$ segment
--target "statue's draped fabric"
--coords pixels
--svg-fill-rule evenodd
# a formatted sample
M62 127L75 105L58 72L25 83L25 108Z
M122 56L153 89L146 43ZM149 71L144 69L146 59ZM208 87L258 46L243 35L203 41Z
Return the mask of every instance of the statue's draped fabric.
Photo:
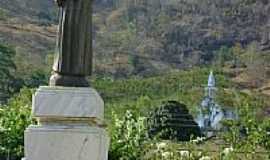
M59 30L57 45L57 52L53 69L57 73L62 75L77 76L85 76L91 74L92 66L92 42L91 38L92 29L91 6L92 0L66 0L61 8Z

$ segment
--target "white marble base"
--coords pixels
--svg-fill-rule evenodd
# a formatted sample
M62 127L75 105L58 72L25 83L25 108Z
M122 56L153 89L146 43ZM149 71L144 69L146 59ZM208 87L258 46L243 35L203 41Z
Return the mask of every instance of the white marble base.
M103 120L104 108L104 103L98 93L94 89L90 88L66 87L44 87L39 88L33 97L33 116L36 117L81 117L79 118L88 117L86 118L94 117L100 120Z
M104 103L100 96L94 89L88 88L60 87L40 87L33 97L33 116L39 120L39 125L35 126L29 126L25 132L25 160L107 160L109 145L109 139L104 128L102 128L103 124Z
M58 126L54 128L50 127L34 127L32 126L26 130L25 135L25 156L27 160L107 160L109 141L108 137L104 129L96 127L78 127Z

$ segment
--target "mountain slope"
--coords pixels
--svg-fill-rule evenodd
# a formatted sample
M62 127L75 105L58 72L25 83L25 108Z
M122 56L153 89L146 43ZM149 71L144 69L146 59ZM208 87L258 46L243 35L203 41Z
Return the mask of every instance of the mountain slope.
M16 17L21 22L26 22L24 21L37 23L44 22L51 23L51 21L55 21L57 12L56 7L53 1L54 0L0 0L0 8L5 11L12 17Z
M226 51L223 55L219 55L221 48L233 48L239 44L243 49L253 43L257 44L258 52L268 52L270 48L270 20L269 16L270 12L270 3L266 0L230 0L226 1L220 0L169 0L165 1L157 0L102 0L100 1L95 1L93 19L94 23L93 32L95 60L96 65L95 70L100 74L111 74L118 77L133 75L141 75L145 76L167 71L171 69L182 69L200 65L210 64L220 58L225 58L226 61L233 61L238 58L236 54L229 55ZM19 54L37 57L36 65L41 64L46 54L53 52L55 41L57 17L58 11L56 6L52 0L0 0L0 43L6 43L13 44L17 49ZM237 64L232 66L242 66Z

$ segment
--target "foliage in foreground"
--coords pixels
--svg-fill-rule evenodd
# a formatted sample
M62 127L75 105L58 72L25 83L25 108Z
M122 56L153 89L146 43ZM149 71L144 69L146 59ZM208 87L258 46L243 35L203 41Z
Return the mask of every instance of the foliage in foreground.
M135 160L139 159L150 160L233 160L237 159L242 160L257 160L268 159L270 155L267 151L269 148L270 135L267 134L267 128L269 129L270 125L270 121L266 119L261 123L254 123L251 126L252 119L247 120L248 116L240 119L242 125L246 127L246 130L250 130L244 136L239 132L235 132L236 126L229 126L233 129L228 130L224 136L218 137L225 143L218 146L214 140L207 140L204 138L198 138L189 142L184 142L176 143L172 141L164 141L157 139L150 139L147 134L146 125L146 118L139 115L131 111L127 111L124 117L120 118L113 112L113 117L111 135L110 160ZM236 124L239 121L235 121Z
M140 152L142 149L141 147L143 143L147 140L147 133L145 123L145 119L144 117L136 116L135 114L128 110L123 118L119 118L116 113L112 113L113 118L113 122L111 128L111 145L109 155L109 160L135 160L140 156Z
M23 151L24 139L23 137L25 128L32 123L32 120L30 115L31 111L31 101L32 91L28 89L22 89L20 93L14 97L10 99L8 103L4 106L0 106L0 158L2 156L10 158L19 158L23 156Z

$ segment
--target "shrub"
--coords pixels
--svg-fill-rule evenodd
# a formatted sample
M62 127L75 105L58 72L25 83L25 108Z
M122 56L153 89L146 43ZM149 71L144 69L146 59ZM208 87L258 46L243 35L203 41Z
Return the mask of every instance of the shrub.
M23 155L24 133L25 128L32 123L31 112L31 101L32 91L28 89L22 89L20 93L13 98L10 99L6 106L0 106L0 157L6 157L9 159L20 159Z
M201 133L198 124L194 121L192 116L189 112L186 106L186 105L180 103L176 101L169 101L163 103L162 106L156 109L151 113L147 123L149 130L149 135L153 137L157 136L162 139L167 140L172 140L189 141L192 137L195 138L201 136Z
M111 144L109 154L109 160L137 160L141 153L141 147L143 143L147 140L147 137L145 123L145 118L143 117L136 116L135 114L128 110L123 118L119 118L113 111L112 117L113 116L111 132Z
M0 45L0 101L3 100L5 100L5 98L9 97L12 91L11 81L12 83L14 79L14 75L13 74L16 69L16 67L13 59L16 53L16 52L13 47L1 44ZM1 96L2 93L2 98Z
M211 158L209 157L204 153L200 151L197 151L193 148L188 148L184 150L180 149L180 148L179 144L173 143L169 141L150 141L149 143L144 146L144 154L142 159L147 160L206 160L210 159L211 160Z

